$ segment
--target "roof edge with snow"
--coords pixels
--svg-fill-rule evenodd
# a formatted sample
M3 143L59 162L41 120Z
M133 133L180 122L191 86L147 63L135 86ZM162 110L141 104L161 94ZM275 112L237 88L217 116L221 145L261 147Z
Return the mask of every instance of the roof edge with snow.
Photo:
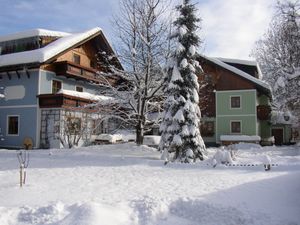
M15 40L32 37L39 36L46 36L57 37L61 37L66 36L71 34L69 33L64 32L49 30L43 29L37 28L39 29L35 29L27 30L11 34L0 36L0 42L3 42Z
M254 60L247 60L237 59L227 58L218 57L214 58L217 59L225 63L229 63L238 64L250 66L257 66L257 62Z
M101 33L103 31L97 27L92 29L91 29L81 33L75 33L61 37L53 42L42 48L37 49L28 51L14 53L2 55L0 55L0 67L20 65L39 63L44 63L54 58L58 55L72 48L82 42L90 39Z
M199 56L229 71L255 84L264 90L270 95L271 93L271 87L266 83L259 79L258 79L243 71L223 62L217 58L213 58L202 55L199 54Z

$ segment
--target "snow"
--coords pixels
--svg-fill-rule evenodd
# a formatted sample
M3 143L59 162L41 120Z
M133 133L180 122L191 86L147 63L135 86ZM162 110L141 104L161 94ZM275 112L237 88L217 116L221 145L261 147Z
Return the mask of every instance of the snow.
M226 58L216 57L218 58L214 58L221 61L225 63L229 63L238 64L252 66L257 66L257 62L254 60L246 60L236 59Z
M69 48L91 36L101 31L101 29L99 28L95 28L81 33L76 33L65 36L64 36L42 48L29 51L15 53L3 55L0 56L0 66L4 66L21 64L32 63L42 63L55 56L65 50Z
M209 158L200 163L193 164L171 163L164 165L164 161L160 159L160 153L153 148L128 144L94 146L72 150L63 150L55 149L30 151L30 164L27 170L27 181L23 188L18 187L18 164L15 150L0 150L0 225L7 225L19 224L24 225L35 224L56 225L83 224L128 225L198 225L232 224L255 225L267 224L271 225L300 224L300 198L299 194L300 158L300 148L296 146L255 148L254 144L249 150L249 144L239 145L245 149L237 152L237 156L234 165L217 165L214 169L211 163L214 154L222 149L214 148L207 149ZM272 164L278 165L272 167L270 171L264 171L262 159L266 156L270 157Z
M181 61L180 66L182 68L186 68L188 65L187 59L185 58Z
M3 98L5 98L5 95L1 94L0 95L0 99Z
M251 81L265 89L267 89L270 93L271 91L271 89L269 85L261 80L254 77L249 74L246 73L234 67L227 64L216 58L207 57L207 56L202 55L200 56L207 60L212 62L228 70L244 78Z
M184 25L182 25L182 26L178 28L178 31L180 36L184 36L187 32L187 27Z
M274 91L276 91L280 88L284 88L285 86L285 79L281 76L279 77L278 78L276 82L274 87Z
M253 136L243 135L221 135L220 138L221 141L259 141L261 140L260 136L252 135Z
M177 44L176 53L179 54L185 50L185 47L180 43Z
M189 52L192 56L195 55L196 51L196 47L193 45L191 45L189 49Z
M69 33L57 31L48 30L44 29L31 29L33 30L28 30L12 34L0 36L0 42L2 42L14 40L26 38L38 36L48 36L57 37L61 37L66 36L71 34Z
M288 79L294 79L300 76L300 67L298 67L294 69L294 73L292 74L286 74L288 75Z
M181 109L179 109L176 113L174 117L174 119L178 121L179 122L184 122L185 120L184 113L183 115L183 110Z
M296 117L292 115L290 111L277 111L273 110L271 114L271 122L274 124L283 124L292 125L297 124L297 119Z
M231 63L243 65L254 66L257 68L258 76L259 79L262 79L263 76L259 65L255 60L245 60L237 59L225 58L217 57L219 58L215 58L225 63Z
M120 134L100 134L96 136L95 139L96 140L104 141L108 141L110 143L116 143L117 141L121 141L123 140L123 136Z
M224 149L220 149L222 150L218 150L213 157L213 165L216 166L217 164L232 163L233 163L232 156L231 158L230 152Z
M175 134L172 141L172 145L173 144L177 146L183 145L181 144L183 143L180 135L176 134L176 136Z
M62 89L56 94L63 94L71 96L85 99L89 99L95 101L99 101L101 105L102 104L110 104L116 101L114 98L101 95L96 95L86 92L81 92L69 90Z
M133 49L132 47L131 52L133 56L134 54L134 57L137 53L134 47Z
M177 65L174 65L172 73L171 82L172 80L171 84L172 83L176 81L180 81L183 82L183 77L182 79L181 74L178 69Z
M148 135L144 136L144 143L143 143L144 145L153 146L158 146L160 142L161 137L156 135Z

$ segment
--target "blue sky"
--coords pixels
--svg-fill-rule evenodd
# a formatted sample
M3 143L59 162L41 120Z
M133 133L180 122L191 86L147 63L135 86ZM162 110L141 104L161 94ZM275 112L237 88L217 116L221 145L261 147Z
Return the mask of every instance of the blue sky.
M29 29L41 28L69 32L83 31L97 26L101 27L111 43L115 43L114 36L111 23L112 15L118 13L118 4L119 0L0 0L1 11L0 12L0 35L7 34ZM275 0L200 0L197 5L199 11L199 15L203 18L201 36L205 41L201 51L208 55L213 56L248 59L255 40L262 36L270 21Z

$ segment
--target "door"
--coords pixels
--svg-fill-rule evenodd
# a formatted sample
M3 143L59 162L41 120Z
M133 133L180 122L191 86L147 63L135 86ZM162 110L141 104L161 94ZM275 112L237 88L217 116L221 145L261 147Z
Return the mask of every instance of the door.
M274 136L275 140L275 145L282 145L283 143L283 129L281 128L274 128L276 129L272 129L272 136Z

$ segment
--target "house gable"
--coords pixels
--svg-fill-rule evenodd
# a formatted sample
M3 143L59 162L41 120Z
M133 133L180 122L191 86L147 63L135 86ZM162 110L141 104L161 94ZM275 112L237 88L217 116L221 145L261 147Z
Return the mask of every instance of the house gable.
M201 65L210 64L211 66L217 68L214 70L216 74L218 79L222 79L222 81L226 81L227 79L225 78L231 79L231 81L236 81L234 82L222 82L222 84L218 84L219 88L223 88L220 90L230 90L230 88L234 88L231 90L247 89L251 89L254 87L260 94L260 92L270 97L271 97L271 91L270 86L261 80L256 78L253 76L237 68L223 62L215 58L210 58L205 56L199 55L198 59ZM221 72L217 69L219 69L222 71L227 71L225 72ZM218 78L218 76L223 76L222 78ZM230 74L234 76L228 76ZM257 69L259 71L260 71L258 67ZM205 70L204 68L204 72L206 72Z

